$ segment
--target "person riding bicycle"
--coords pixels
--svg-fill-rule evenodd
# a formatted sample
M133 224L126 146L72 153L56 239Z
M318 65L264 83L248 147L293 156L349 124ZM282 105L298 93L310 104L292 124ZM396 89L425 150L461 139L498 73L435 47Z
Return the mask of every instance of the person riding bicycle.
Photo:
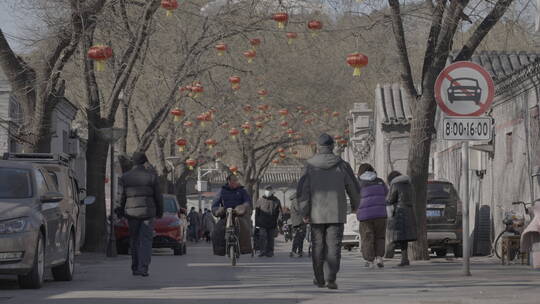
M226 224L226 210L230 208L234 209L234 214L236 215L239 232L240 254L252 254L251 231L251 223L252 203L251 198L243 186L242 187L237 176L232 174L227 177L227 184L224 185L217 194L213 202L212 209L213 214L220 219L216 225L213 234L212 239L214 254L222 256L226 254L225 228Z

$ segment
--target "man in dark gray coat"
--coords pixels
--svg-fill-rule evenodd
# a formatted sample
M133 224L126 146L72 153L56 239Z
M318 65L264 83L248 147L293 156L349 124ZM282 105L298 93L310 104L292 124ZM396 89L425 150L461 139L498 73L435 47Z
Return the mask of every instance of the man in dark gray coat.
M313 252L314 284L320 287L326 286L330 289L337 289L336 277L340 267L342 238L347 215L347 194L350 198L351 210L355 212L359 202L359 186L352 169L349 164L333 153L334 141L332 137L327 134L322 134L318 141L318 153L312 158L308 160L304 173L299 182L297 191L300 209L305 221L311 224ZM326 277L324 271L325 262L327 266Z
M155 218L161 218L163 214L163 197L160 188L159 179L154 170L144 167L148 160L144 153L137 152L132 156L134 167L123 175L120 180L122 191L120 212L128 219L130 238L130 244L132 259L132 271L134 275L148 276L148 269L151 261L153 234L153 223Z

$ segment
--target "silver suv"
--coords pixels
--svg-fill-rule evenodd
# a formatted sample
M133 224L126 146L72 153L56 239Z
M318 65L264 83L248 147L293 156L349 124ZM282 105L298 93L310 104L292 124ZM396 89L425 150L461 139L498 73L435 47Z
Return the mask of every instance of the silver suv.
M61 172L61 166L52 164L44 165L26 161L20 161L0 160L0 274L17 274L20 287L25 288L40 288L44 280L44 269L51 267L54 279L60 281L72 281L74 270L74 259L77 243L77 236L80 229L80 205L86 203L92 203L95 198L89 197L84 201L79 201L78 197L79 191L72 178L62 178L60 174L51 174L55 171ZM65 180L70 181L67 188Z

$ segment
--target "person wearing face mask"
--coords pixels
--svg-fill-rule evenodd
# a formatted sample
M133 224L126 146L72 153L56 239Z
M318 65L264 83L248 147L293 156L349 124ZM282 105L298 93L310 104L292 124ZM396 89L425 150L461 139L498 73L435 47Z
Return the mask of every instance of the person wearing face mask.
M255 225L259 227L260 251L259 257L272 257L274 254L274 237L277 227L278 218L281 212L281 203L279 199L274 196L274 189L269 185L265 190L263 195L257 202L255 206Z

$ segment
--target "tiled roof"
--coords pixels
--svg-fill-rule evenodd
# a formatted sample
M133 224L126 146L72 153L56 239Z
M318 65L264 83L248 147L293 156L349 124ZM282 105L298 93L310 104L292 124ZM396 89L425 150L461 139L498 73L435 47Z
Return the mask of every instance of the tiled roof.
M484 67L491 75L496 80L505 77L519 70L523 67L535 61L536 58L540 57L540 53L528 53L523 51L519 52L489 51L483 51L474 54L471 59L471 61ZM449 62L451 62L456 55L457 57L457 51L451 53L449 57Z
M409 125L412 118L411 108L410 107L411 99L402 87L398 84L392 84L394 85L386 84L382 85L378 84L376 90L376 102L377 114L381 119L381 123L384 125L402 125L404 126Z
M262 177L261 184L293 184L297 183L301 176L303 168L300 166L273 166L268 168L266 172ZM227 172L218 172L220 173L215 173L210 176L210 182L214 184L224 184L227 176Z

